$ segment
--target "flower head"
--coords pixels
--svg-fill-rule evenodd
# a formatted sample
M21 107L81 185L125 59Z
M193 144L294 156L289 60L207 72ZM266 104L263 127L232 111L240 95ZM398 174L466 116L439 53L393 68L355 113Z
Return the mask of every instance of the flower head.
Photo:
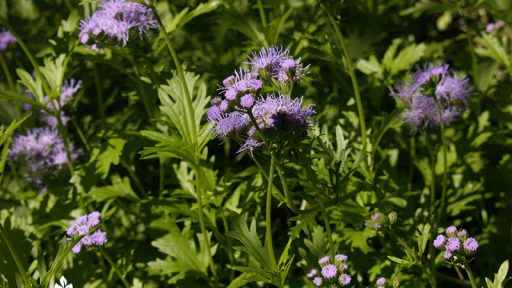
M412 81L401 83L395 86L390 95L394 97L406 107L402 115L402 119L416 130L421 127L426 128L440 126L441 120L444 125L449 125L464 109L473 90L469 85L467 78L461 78L449 73L449 67L446 63L436 66L432 64L428 64L423 69L419 68L412 76Z
M317 275L318 274L318 270L316 269L311 269L306 276L309 278L311 278Z
M315 277L313 280L314 285L318 287L322 285L323 283L323 279L320 277Z
M380 277L376 280L376 284L380 286L384 286L385 285L387 281L386 282L386 278L382 277Z
M10 43L14 43L17 42L17 41L15 37L11 32L7 31L0 31L0 52L1 52L7 49Z
M433 243L434 247L439 248L445 244L446 237L444 236L445 235L439 234L436 238Z
M459 250L461 242L459 238L455 237L451 237L447 239L445 246L447 250L453 252Z
M84 246L100 246L104 245L107 241L106 233L99 229L95 231L91 234L90 232L94 230L98 226L100 222L100 213L96 211L92 212L92 213L78 217L76 220L71 222L69 227L66 230L66 234L71 237L76 236L83 236L78 243L76 243L72 250L73 253L78 254Z
M327 279L331 279L335 277L337 275L338 271L337 267L336 266L332 264L329 264L324 266L323 265L321 273L323 277L324 277Z
M472 237L468 237L468 232L464 229L457 230L456 226L453 225L445 229L445 235L439 234L433 242L434 247L438 249L444 250L443 256L446 260L450 260L453 256L462 257L473 254L477 250L479 245L477 240Z
M351 276L347 274L341 274L338 279L340 284L343 286L350 284L351 280Z
M463 244L464 250L471 253L476 252L477 248L478 250L479 245L478 241L475 238L471 237L467 239L466 239Z
M124 0L103 0L99 5L100 8L89 18L81 21L80 41L84 44L90 44L93 49L98 49L104 44L113 42L126 46L131 32L138 32L139 36L146 34L149 30L157 27L159 23L153 18L153 13L150 9L139 3L133 2L128 2Z

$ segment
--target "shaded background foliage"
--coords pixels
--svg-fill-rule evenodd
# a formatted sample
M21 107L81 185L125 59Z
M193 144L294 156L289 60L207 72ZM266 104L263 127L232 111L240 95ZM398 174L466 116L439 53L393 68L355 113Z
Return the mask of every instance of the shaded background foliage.
M278 198L273 200L274 247L278 256L290 241L289 256L294 255L285 282L291 288L311 285L304 275L330 248L348 254L354 287L370 287L378 276L398 275L403 287L431 287L431 241L440 228L454 224L466 228L482 245L471 264L481 286L495 273L501 263L512 256L511 238L512 136L512 85L510 81L512 69L510 2L497 0L471 1L374 1L260 1L217 1L156 1L155 6L187 71L199 75L198 86L205 85L205 93L194 93L195 100L217 95L218 84L246 59L251 52L270 45L281 45L310 66L308 77L294 88L296 95L303 95L306 103L315 105L317 119L311 135L282 164L297 208L304 199L311 205L297 215ZM71 219L94 209L102 212L102 226L110 239L105 249L131 285L138 287L185 286L256 287L256 283L246 283L236 267L259 267L257 261L232 247L240 245L240 235L250 235L263 242L266 178L247 154L237 154L238 143L218 137L210 140L206 147L195 151L200 167L197 171L185 157L171 157L148 132L179 138L171 116L164 114L166 105L158 91L176 74L161 31L155 30L124 48L108 47L98 53L77 42L79 21L91 15L98 1L60 1L0 0L0 15L22 38L42 66L43 58L53 59L62 54L68 57L64 78L82 79L83 87L71 104L70 139L85 152L75 164L75 171L44 180L48 190L42 194L25 179L14 161L7 162L0 189L0 218L31 276L36 279L49 269L64 241L64 230ZM424 140L441 143L437 131L414 134L398 117L399 109L389 94L392 85L401 81L419 64L445 62L470 80L474 89L469 108L455 124L447 129L449 181L448 200L444 221L434 228L430 226L429 213L430 158ZM95 251L66 256L54 277L64 274L76 287L112 287L121 283L102 251ZM25 114L22 105L28 91L19 80L12 92L5 75L1 76L0 120L5 126ZM199 223L195 178L199 170L203 172L204 212L217 266L218 281L213 283ZM354 63L363 101L371 163L367 169L360 167L362 142L354 92L346 62ZM16 69L24 69L32 75L33 67L19 46L15 45L2 53L16 82ZM372 211L397 212L398 222L380 232L364 226ZM4 243L0 241L0 279L14 288L16 268ZM454 268L437 260L438 287L459 287L470 282L460 282ZM328 13L345 37L351 60L345 57ZM238 214L245 215L245 224L255 218L257 233L244 234ZM16 133L41 125L35 110ZM321 210L327 211L329 225L333 233L334 247L330 247ZM487 24L504 20L504 27L486 33ZM434 166L436 177L441 180L443 169L440 155ZM269 158L258 154L264 169L268 171ZM196 106L196 113L204 113L205 106Z

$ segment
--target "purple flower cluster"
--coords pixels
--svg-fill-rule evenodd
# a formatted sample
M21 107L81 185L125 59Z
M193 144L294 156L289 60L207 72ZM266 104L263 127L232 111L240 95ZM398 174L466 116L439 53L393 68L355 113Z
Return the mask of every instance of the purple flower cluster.
M439 249L444 250L443 257L447 260L451 260L453 256L460 256L469 255L475 253L479 246L478 241L472 237L468 237L467 231L463 229L459 230L453 225L445 229L445 235L439 234L436 238L433 243L434 247Z
M0 31L0 52L1 52L7 49L10 43L14 43L17 42L17 41L15 37L11 32L7 31Z
M387 281L385 277L379 277L376 281L377 288L385 288Z
M289 50L278 47L272 47L268 48L263 48L259 51L253 52L247 63L252 66L254 70L260 74L262 78L267 79L271 77L275 79L282 84L289 84L301 80L306 73L309 66L303 67L301 62L301 58L295 59L289 55Z
M505 23L501 20L499 20L494 23L489 23L486 27L486 31L487 33L491 33L492 31L497 30L503 26L504 26Z
M298 141L304 138L307 132L308 121L315 113L311 105L302 109L302 98L293 99L280 93L269 93L264 96L260 95L265 83L276 84L279 91L284 91L283 87L288 87L287 91L291 92L291 83L299 81L305 73L307 67L303 69L300 59L296 60L289 56L289 51L280 48L272 47L263 49L254 53L249 59L250 68L241 68L232 75L225 79L219 89L219 96L211 99L211 106L207 112L208 120L213 124L216 135L238 137L243 143L239 151L247 150L251 151L264 144L267 139L272 143L281 143Z
M152 10L139 3L133 2L128 2L124 0L103 0L99 5L100 8L89 18L81 21L80 41L84 44L88 44L95 50L101 48L103 44L109 44L114 42L126 47L131 32L138 32L140 38L151 29L159 27L154 17Z
M72 248L72 252L76 254L80 253L82 247L87 246L102 246L107 242L106 233L99 229L98 229L91 234L90 233L100 222L100 213L96 211L92 212L92 213L78 217L76 220L71 222L69 227L66 230L66 234L71 237L75 236L82 237L76 245Z
M344 273L348 268L347 262L348 258L346 255L338 254L334 256L334 261L330 261L332 260L330 256L324 256L318 260L318 264L320 265L319 269L312 269L308 272L306 276L311 279L314 285L318 287L333 287L330 285L335 285L337 284L343 286L350 284L352 278L348 274Z
M386 215L380 212L373 212L370 217L370 218L365 221L365 226L369 228L377 231L383 229L381 228L387 227L395 223L397 219L397 213L393 211Z
M29 171L29 177L37 184L41 184L42 177L62 170L68 161L63 142L56 129L55 128L34 128L29 130L26 136L22 135L16 136L10 150L10 155L13 159L25 161ZM74 151L72 145L70 145L72 159L75 160L78 156L78 152Z
M419 128L438 127L440 124L440 118L444 125L449 125L462 112L468 101L469 96L472 94L472 89L468 83L468 78L460 78L449 73L449 64L443 64L436 66L432 64L428 64L423 69L419 68L412 76L412 81L396 85L390 94L404 104L405 110L402 116L405 122L412 126L415 131Z

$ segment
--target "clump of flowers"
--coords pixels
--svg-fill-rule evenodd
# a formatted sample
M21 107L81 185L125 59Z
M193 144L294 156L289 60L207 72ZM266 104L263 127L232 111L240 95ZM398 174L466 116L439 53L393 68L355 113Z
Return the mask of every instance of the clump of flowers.
M371 214L370 218L365 221L365 226L371 229L376 230L380 230L385 227L392 225L396 222L397 218L397 216L396 212L392 211L387 216L384 214L380 212L375 212Z
M96 50L100 48L105 44L114 44L126 46L131 34L138 34L140 38L151 29L157 28L158 24L154 17L152 10L139 3L122 0L105 0L99 3L99 8L90 18L81 21L80 34L79 33L80 40L83 44L87 44Z
M68 161L63 141L56 129L47 127L45 128L36 128L30 129L26 135L20 135L16 136L10 149L10 155L14 160L23 161L27 164L28 175L37 185L42 185L42 177L53 175L61 171L67 165ZM78 156L78 151L74 150L70 143L71 157L74 161Z
M457 260L457 257L462 257L466 256L471 255L477 251L479 244L477 240L473 237L469 237L467 231L463 229L458 230L456 226L453 225L445 229L445 234L439 234L434 241L433 244L436 248L444 251L443 254L444 259L449 260Z
M306 73L308 67L303 67L300 59L295 59L289 56L289 51L278 47L262 48L259 52L255 52L249 57L248 68L241 68L232 75L225 79L219 89L219 96L212 99L207 114L208 120L213 124L216 135L236 137L242 144L239 152L245 150L251 151L256 148L265 144L276 144L280 146L302 140L306 135L310 120L315 113L311 105L302 109L302 98L290 98L293 84L301 80ZM259 94L263 91L275 91L264 95Z
M451 124L461 113L465 108L468 102L468 98L472 93L472 89L468 83L468 78L462 78L450 73L448 64L443 64L436 66L432 64L428 64L423 69L419 68L412 76L412 81L401 83L395 86L390 95L394 97L404 106L405 110L402 114L402 118L416 131L420 128L426 128L437 127L442 123L446 126Z
M61 92L58 99L54 99L50 101L46 95L44 101L47 102L47 107L50 111L55 112L55 110L60 111L60 117L63 125L66 125L70 118L63 113L62 108L70 102L73 98L76 93L82 88L82 81L73 79L64 81L64 82L61 88ZM57 127L58 123L57 119L54 115L43 113L40 118L45 122L52 127Z
M347 263L348 257L342 254L337 254L332 260L330 256L324 256L318 260L319 268L313 268L307 273L307 277L312 281L315 286L320 287L340 287L349 285L351 281L351 276L344 272L349 268Z
M78 217L76 220L71 222L69 227L66 230L66 234L71 237L82 237L77 244L75 244L71 251L76 254L80 253L82 247L87 246L102 246L107 242L106 233L99 229L95 230L100 222L100 218L101 214L96 211L92 212L92 213ZM95 231L92 233L90 232Z
M11 32L7 31L0 31L0 52L1 52L7 49L10 43L14 43L17 42L17 41L15 37Z

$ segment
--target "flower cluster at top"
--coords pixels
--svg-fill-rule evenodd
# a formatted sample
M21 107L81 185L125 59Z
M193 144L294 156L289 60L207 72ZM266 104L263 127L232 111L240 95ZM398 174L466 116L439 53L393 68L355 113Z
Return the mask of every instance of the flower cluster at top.
M6 50L8 47L10 43L14 43L18 41L16 39L15 37L11 32L7 31L0 31L0 52Z
M334 255L334 261L330 261L332 260L330 256L325 256L319 259L318 262L321 268L317 269L312 269L307 273L307 277L312 280L313 284L317 287L326 287L345 286L350 284L352 278L348 274L344 273L348 268L347 262L348 258L346 255L340 254Z
M81 21L81 31L79 35L80 41L84 44L91 45L91 48L96 50L100 48L105 44L120 44L125 47L132 32L138 32L140 38L151 29L157 28L158 24L154 17L152 10L139 3L132 2L128 2L124 0L103 0L99 5L100 8L89 18Z
M302 98L290 98L291 91L294 83L300 81L306 73L307 67L303 67L300 59L295 59L290 56L288 51L278 47L269 48L263 48L258 52L254 52L247 63L250 68L241 68L232 75L225 79L219 89L219 96L212 99L211 106L207 112L208 120L213 124L216 135L233 136L239 139L243 143L239 151L248 150L252 152L255 148L264 145L266 141L276 144L293 143L301 140L306 136L309 125L308 121L315 113L311 105L302 109ZM260 95L262 90L278 92Z
M72 253L79 254L83 246L102 246L107 242L106 233L99 229L98 229L91 234L90 233L100 222L100 213L96 211L92 212L92 213L78 217L76 220L71 222L69 227L66 230L66 234L71 237L76 236L83 236L79 241L72 249Z
M445 235L439 234L436 238L433 243L434 247L439 249L444 250L443 255L444 259L449 260L453 259L454 256L462 256L469 255L475 253L479 246L478 241L472 237L468 237L467 231L463 229L459 230L453 225L445 229Z
M10 149L10 156L14 159L26 162L29 172L29 176L36 184L41 185L43 177L62 170L68 162L63 141L56 129L48 127L44 128L34 128L29 130L26 136L21 135L16 136ZM74 161L78 156L78 151L74 151L73 147L70 143L71 157Z
M439 127L441 122L446 126L450 124L464 109L472 92L472 88L469 86L467 78L460 78L450 73L448 64L443 64L436 66L432 64L428 64L423 69L419 68L412 76L412 80L409 82L401 83L395 86L390 95L401 101L405 105L405 110L402 115L405 122L412 126L415 131L420 128Z

